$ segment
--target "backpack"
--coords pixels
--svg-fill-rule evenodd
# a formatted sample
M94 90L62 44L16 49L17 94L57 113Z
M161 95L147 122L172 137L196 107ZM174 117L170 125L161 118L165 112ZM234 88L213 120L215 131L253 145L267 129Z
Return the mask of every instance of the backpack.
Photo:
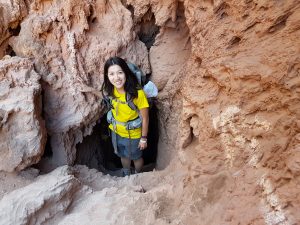
M132 73L135 75L138 81L138 82L141 86L142 88L145 85L146 81L146 76L139 67L138 67L134 64L130 62L127 62L127 64Z
M132 73L135 75L138 81L146 95L150 107L152 106L154 98L157 96L158 92L158 90L155 84L151 81L147 81L147 77L146 76L139 67L138 68L135 64L128 62L127 63L127 64ZM130 108L134 110L134 108L129 105ZM129 97L128 99L130 99Z

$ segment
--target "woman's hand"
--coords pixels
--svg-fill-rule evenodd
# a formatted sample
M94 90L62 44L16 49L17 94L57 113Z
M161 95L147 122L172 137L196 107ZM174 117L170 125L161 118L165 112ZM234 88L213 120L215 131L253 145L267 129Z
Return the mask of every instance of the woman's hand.
M138 146L140 150L143 150L147 148L147 139L143 138L141 138L139 144L139 146Z
M140 110L140 111L142 119L142 135L140 140L139 145L140 150L143 150L147 148L147 137L149 121L149 108L143 108L141 109Z

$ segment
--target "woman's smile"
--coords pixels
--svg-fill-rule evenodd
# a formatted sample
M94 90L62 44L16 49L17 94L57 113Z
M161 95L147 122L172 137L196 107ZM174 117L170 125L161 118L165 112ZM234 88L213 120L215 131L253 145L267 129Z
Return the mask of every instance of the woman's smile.
M124 72L120 66L118 65L113 65L108 68L108 76L109 80L113 85L114 86L120 91L124 91L124 86L126 81L126 77Z

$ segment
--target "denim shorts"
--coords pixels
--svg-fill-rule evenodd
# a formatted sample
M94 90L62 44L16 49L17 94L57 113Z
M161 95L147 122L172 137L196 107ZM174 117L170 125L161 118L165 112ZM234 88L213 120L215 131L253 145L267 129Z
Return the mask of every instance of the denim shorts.
M112 131L111 134L113 138L113 135L116 135L117 149L117 150L116 154L120 157L124 158L128 158L132 160L136 160L141 158L142 156L142 152L138 147L140 139L140 138L135 139L131 139L123 137L120 136Z

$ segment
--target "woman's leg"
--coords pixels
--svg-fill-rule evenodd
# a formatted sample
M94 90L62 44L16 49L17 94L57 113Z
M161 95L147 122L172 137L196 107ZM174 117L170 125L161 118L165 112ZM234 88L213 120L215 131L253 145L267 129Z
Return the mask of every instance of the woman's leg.
M123 176L129 176L130 174L130 167L131 161L130 159L121 157L121 161L123 168Z
M121 157L121 161L123 168L123 172L125 176L128 175L130 175L130 170L131 160L129 158Z
M136 160L132 160L134 161L135 169L137 173L141 172L142 168L143 168L144 162L144 161L142 157Z
M129 158L121 157L121 161L123 168L130 169L131 161Z

